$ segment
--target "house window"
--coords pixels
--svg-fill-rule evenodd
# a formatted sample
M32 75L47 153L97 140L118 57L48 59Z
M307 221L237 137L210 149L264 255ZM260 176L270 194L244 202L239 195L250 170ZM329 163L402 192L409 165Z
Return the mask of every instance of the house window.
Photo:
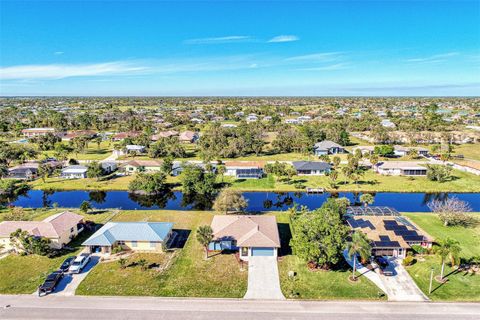
M248 256L248 248L246 247L242 247L241 250L241 255L244 256Z
M125 241L117 241L117 244L120 245L125 245Z
M74 232L74 228L72 227L70 230L71 234L72 233Z
M138 246L137 241L132 241L131 243L132 247L137 247Z
M157 243L155 242L150 242L150 246L151 248L155 248Z

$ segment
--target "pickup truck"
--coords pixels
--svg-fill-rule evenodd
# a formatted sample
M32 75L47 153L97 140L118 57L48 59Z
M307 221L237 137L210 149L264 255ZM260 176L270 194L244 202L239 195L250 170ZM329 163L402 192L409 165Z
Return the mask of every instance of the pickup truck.
M63 277L63 272L59 271L56 271L48 275L43 284L39 286L38 290L38 294L39 296L48 294L54 291L56 289L55 288Z

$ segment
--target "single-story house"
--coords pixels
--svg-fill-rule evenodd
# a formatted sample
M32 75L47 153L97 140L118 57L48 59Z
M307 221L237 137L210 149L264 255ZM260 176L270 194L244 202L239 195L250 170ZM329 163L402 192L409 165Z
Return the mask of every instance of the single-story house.
M184 168L184 162L174 161L172 166L172 170L171 175L173 176L177 176L181 174ZM206 164L204 163L199 163L189 162L188 164L194 165L201 168L205 171L206 169ZM212 167L212 169L215 173L216 167L217 165L212 163L211 165Z
M381 119L381 125L386 128L396 128L396 126L391 120L387 119L383 119L382 121Z
M211 226L213 233L213 239L209 246L209 250L239 250L241 260L247 261L252 256L270 256L277 257L280 246L280 240L277 223L275 216L253 215L215 215L212 221Z
M179 132L174 130L168 130L170 131L166 131L158 132L158 133L151 136L151 140L153 141L157 141L161 139L162 138L167 138L177 136L179 135Z
M59 132L54 128L28 128L22 130L22 134L27 138L30 138L38 136L44 136L48 134L49 133L60 136L64 134L60 132Z
M314 146L314 154L318 156L325 155L333 154L344 153L344 148L338 144L334 142L326 140L324 140L324 141L316 143Z
M142 133L138 131L132 131L128 132L120 132L113 135L112 140L115 141L119 141L123 140L127 138L134 138L139 137Z
M264 176L264 163L256 161L229 161L225 163L225 176L234 176L239 179L252 178L258 179Z
M61 177L67 179L77 179L86 178L87 176L87 172L88 168L86 166L80 165L72 165L62 169L61 176Z
M82 245L88 248L90 252L100 252L106 254L110 254L113 248L119 246L126 250L150 252L162 252L164 244L168 242L172 234L173 223L161 222L108 222L98 230L89 238L85 241Z
M124 165L126 175L127 174L129 174L137 172L157 172L161 170L162 163L161 161L151 160L131 160Z
M360 150L363 156L364 155L370 155L374 153L375 146L357 146L353 148L352 149L353 153L357 152L356 151L356 150Z
M395 147L394 145L394 155L400 157L407 156L410 151L414 150L416 151L417 155L421 155L424 156L428 155L428 149L420 147L405 147L396 145Z
M376 165L378 173L384 175L392 175L413 176L427 176L427 167L421 166L418 162L406 161L386 161L380 163Z
M13 249L10 239L10 234L19 229L25 231L34 236L50 239L52 248L59 249L67 244L81 232L84 230L84 221L82 216L69 211L65 211L51 216L41 221L6 221L0 222L0 245L2 245L8 250Z
M126 153L136 152L137 153L144 153L146 148L144 147L146 146L136 145L126 145L125 147Z
M14 167L8 169L8 177L11 178L18 179L31 180L36 178L38 174L38 171L39 163L33 162L27 162Z
M353 230L357 230L363 232L371 242L373 256L392 256L401 258L405 258L412 245L419 245L426 248L431 248L433 240L434 239L405 217L396 215L394 216L381 215L383 216L367 215L355 215L347 218L347 223Z
M74 131L68 131L62 138L62 140L67 141L69 141L73 139L78 137L82 137L93 138L97 136L97 132L96 132L92 130L78 130Z
M287 124L298 124L301 122L297 119L286 119L285 122Z
M108 161L104 161L106 162L100 162L100 164L103 170L106 174L109 174L113 172L117 169L117 165L116 162Z
M298 175L323 175L330 172L331 170L331 165L328 163L324 162L302 161L293 161L292 164L297 172Z
M180 142L185 143L193 143L198 140L199 136L198 133L197 133L193 131L184 131L179 134L179 138Z

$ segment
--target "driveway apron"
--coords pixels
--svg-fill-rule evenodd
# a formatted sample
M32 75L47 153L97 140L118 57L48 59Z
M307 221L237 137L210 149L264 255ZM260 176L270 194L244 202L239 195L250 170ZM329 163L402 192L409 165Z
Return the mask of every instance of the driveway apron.
M244 299L253 299L276 300L283 300L285 298L281 291L279 279L279 275L276 257L262 256L249 256L248 275L248 288Z

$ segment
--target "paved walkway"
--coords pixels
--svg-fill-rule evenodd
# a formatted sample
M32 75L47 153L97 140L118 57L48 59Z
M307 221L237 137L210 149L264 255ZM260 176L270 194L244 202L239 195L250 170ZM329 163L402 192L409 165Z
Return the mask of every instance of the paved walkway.
M386 276L380 275L380 278L385 286L389 301L427 301L429 300L418 287L414 281L405 269L401 264L401 260L394 258L389 258L389 264L388 268L391 268L394 274L391 276Z
M244 299L255 299L278 300L285 299L281 291L279 277L279 275L276 257L258 256L249 257L248 272L248 288Z
M371 281L381 290L385 293L387 293L387 291L381 279L380 278L379 274L371 270L370 270L364 266L357 260L356 267L357 272ZM348 250L344 250L343 254L345 259L349 265L353 268L353 259L350 259L348 255Z

